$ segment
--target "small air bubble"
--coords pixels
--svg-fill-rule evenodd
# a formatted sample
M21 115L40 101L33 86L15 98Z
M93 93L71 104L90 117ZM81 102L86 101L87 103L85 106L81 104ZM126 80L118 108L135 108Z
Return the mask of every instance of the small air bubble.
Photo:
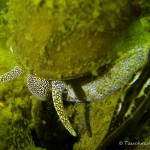
M9 50L13 53L13 48L14 47L10 46Z

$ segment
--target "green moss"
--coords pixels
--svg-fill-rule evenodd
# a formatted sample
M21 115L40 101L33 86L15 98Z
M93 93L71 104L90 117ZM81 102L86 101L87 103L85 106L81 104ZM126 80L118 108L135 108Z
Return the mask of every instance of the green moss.
M30 126L31 122L31 113L30 111L32 106L32 102L29 97L28 95L24 95L21 91L22 91L21 87L21 82L14 82L13 84L9 85L4 85L7 86L3 89L3 87L0 88L1 96L0 102L4 104L3 107L0 108L1 109L0 116L0 140L1 138L0 148L1 150L10 149L14 150L19 149L26 150L31 149L35 150L37 149L32 139ZM16 87L13 91L12 86ZM23 90L27 92L27 89L25 89ZM3 90L6 91L7 92L3 92Z

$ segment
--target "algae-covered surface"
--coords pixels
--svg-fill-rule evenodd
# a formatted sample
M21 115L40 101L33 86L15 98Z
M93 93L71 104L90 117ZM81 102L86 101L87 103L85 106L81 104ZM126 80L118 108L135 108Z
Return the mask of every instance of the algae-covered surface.
M60 43L64 40L69 48L73 48L70 52L74 52L74 47L80 50L92 47L93 51L102 42L104 47L110 50L114 45L117 50L110 53L109 57L113 54L117 57L123 54L126 49L130 49L137 44L137 45L142 44L147 41L148 33L143 34L143 29L138 26L139 22L136 22L128 28L131 21L135 16L133 15L122 27L121 24L124 19L120 19L120 11L123 7L127 8L131 6L130 11L125 16L126 18L133 11L138 11L131 8L134 6L126 3L129 1L121 1L117 0L115 4L111 3L107 8L108 2L104 0L102 2L103 6L101 11L100 11L96 4L101 2L97 0L93 1L96 2L88 1L84 4L82 9L79 10L78 2L74 2L74 7L67 10L66 5L69 5L71 1L63 1L59 0L58 4L53 1L46 1L33 0L34 3L30 6L31 0L27 2L25 7L21 9L16 9L26 2L24 0L10 0L9 6L19 17L17 21L14 15L12 14L8 17L10 22L9 27L12 31L6 30L6 22L0 21L5 24L0 24L0 75L12 69L16 65L20 65L29 70L25 74L9 82L0 84L0 150L53 150L57 149L64 150L94 150L101 145L106 136L110 126L118 99L123 91L118 91L99 101L95 101L88 103L74 103L64 102L65 111L69 118L73 127L77 133L77 137L72 137L64 127L60 121L53 106L51 96L45 101L40 101L30 94L26 85L27 75L33 68L32 64L29 69L27 65L37 54L34 49L40 49L41 62L45 62L39 67L33 62L36 73L40 74L44 64L51 66L49 68L56 68L63 64L63 60L56 58L61 46L63 47ZM137 140L149 142L149 128L150 122L147 118L149 115L149 109L148 107L144 120L135 126L134 133L130 131L130 134L123 139L127 140ZM48 40L51 44L46 46L46 48L53 48L52 59L54 61L47 61L43 48L47 43L48 31L58 27L60 28L51 36L57 41L53 41ZM52 9L54 7L55 9L59 7L59 13L54 12L54 18L53 22L58 25L49 26L49 18L46 17L46 12L42 10L47 6ZM93 32L98 29L98 32L100 32L107 31L104 40L99 40L97 36L94 33L94 41L96 38L96 46L87 45L87 40L93 43ZM72 14L72 17L68 16L59 19L58 14L64 11L64 9L68 11ZM149 30L149 18L141 20L144 29ZM91 20L94 18L103 17L104 13L107 17L100 26L98 20ZM88 58L91 54L86 58L96 62L97 57L92 51L92 57ZM91 31L90 33L86 31L86 35L80 35L82 29ZM47 78L48 75L47 70L42 70L42 74ZM9 45L17 54L14 59L13 53L9 49ZM79 54L73 55L71 53L71 59L75 60ZM95 64L90 70L95 76ZM88 19L84 20L85 15L92 12ZM142 1L137 1L136 6L141 4L145 9ZM60 72L56 72L53 70L53 75L59 76ZM78 70L79 61L75 72L83 73L82 71ZM87 51L83 50L81 55L85 55ZM73 27L71 29L65 28L69 25ZM86 38L81 42L80 40L82 36ZM117 142L115 149L120 147ZM73 11L79 11L76 16ZM70 72L67 76L76 74ZM65 71L65 74L68 68L73 69L70 65ZM5 7L4 2L0 7ZM111 39L117 36L117 40ZM36 53L32 58L32 52ZM26 8L31 10L27 13ZM118 36L116 31L121 32ZM80 38L76 41L78 34ZM10 6L14 2L15 6ZM98 12L102 12L102 16L101 16ZM65 56L70 56L67 52ZM23 56L30 60L25 60ZM48 28L44 29L46 24ZM79 25L76 30L76 24ZM109 9L108 13L104 12ZM15 59L19 60L18 64ZM78 1L82 4L82 0ZM32 14L32 10L34 16L30 16ZM76 18L79 14L80 18ZM44 21L44 25L40 22ZM65 33L65 37L61 36ZM87 7L92 5L92 8ZM84 13L84 8L87 8ZM21 10L23 13L19 14ZM123 34L127 31L126 35ZM111 61L105 60L110 63ZM139 148L133 147L138 150ZM124 11L121 13L124 15ZM81 24L77 23L81 21ZM105 30L111 28L111 30ZM34 32L38 30L40 32ZM73 31L78 31L74 33Z

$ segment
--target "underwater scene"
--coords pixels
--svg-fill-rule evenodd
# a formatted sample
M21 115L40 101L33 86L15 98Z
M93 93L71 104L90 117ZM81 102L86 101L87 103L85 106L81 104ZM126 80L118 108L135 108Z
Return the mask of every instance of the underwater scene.
M111 149L118 150L150 150L150 4L149 0L138 0L134 1L126 0L80 0L76 1L66 0L0 0L0 150L107 150Z

